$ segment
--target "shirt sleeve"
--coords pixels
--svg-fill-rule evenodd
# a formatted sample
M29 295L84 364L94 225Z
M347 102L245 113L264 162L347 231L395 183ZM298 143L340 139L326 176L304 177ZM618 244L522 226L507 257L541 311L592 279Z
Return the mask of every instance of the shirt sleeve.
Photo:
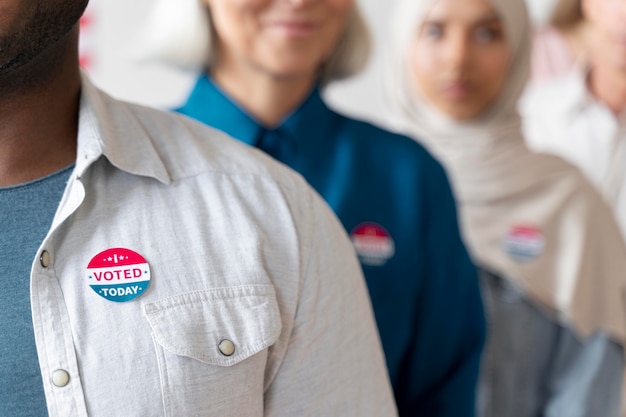
M312 191L294 206L295 216L293 220L299 232L299 244L301 263L301 274L293 325L279 368L266 384L265 401L265 415L270 417L289 416L343 416L376 417L397 415L392 393L384 362L384 358L364 280L353 249L341 225L323 201Z
M475 396L481 355L485 340L485 319L476 269L470 258L461 238L457 218L457 210L447 178L440 165L434 164L427 186L427 199L429 206L427 222L428 253L424 257L427 261L426 276L417 311L416 326L412 344L401 366L402 370L395 387L396 400L400 416L470 417L475 415Z

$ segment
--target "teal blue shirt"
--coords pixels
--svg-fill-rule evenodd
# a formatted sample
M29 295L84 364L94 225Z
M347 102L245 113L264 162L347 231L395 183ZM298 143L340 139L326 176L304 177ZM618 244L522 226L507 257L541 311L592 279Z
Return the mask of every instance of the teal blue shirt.
M440 164L414 140L335 113L324 104L318 89L314 89L306 100L275 129L267 129L239 107L208 78L203 76L198 81L186 104L178 111L227 133L239 140L262 149L303 175L333 209L351 237L359 255L370 294L400 415L436 417L470 417L474 415L476 383L485 335L485 322L476 271L460 238L455 204L446 175Z
M0 269L0 281L3 287L0 296L0 368L4 377L0 380L0 416L23 417L42 417L48 415L36 347L32 320L30 296L30 277L31 265L41 243L47 234L71 172L71 166L45 177L26 183L8 187L0 187Z

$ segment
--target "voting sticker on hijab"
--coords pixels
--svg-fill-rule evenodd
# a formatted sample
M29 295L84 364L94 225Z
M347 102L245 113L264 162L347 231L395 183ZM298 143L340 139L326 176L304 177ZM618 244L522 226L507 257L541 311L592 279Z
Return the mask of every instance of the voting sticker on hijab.
M379 224L369 222L360 224L353 229L351 233L351 239L361 262L365 265L372 266L383 266L395 253L395 244L390 234Z
M90 287L100 296L109 301L120 302L130 301L140 296L149 286L151 277L149 265L141 254L125 248L111 248L99 253L90 260L87 269L87 280Z
M511 228L502 240L502 244L505 251L513 260L520 262L529 262L535 260L543 252L545 245L544 237L539 229L531 226L517 225Z

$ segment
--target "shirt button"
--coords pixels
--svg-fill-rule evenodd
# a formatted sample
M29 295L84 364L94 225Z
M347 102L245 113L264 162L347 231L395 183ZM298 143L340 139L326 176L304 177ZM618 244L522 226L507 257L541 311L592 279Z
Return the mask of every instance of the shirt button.
M225 356L231 356L234 354L235 350L235 346L232 341L225 339L219 343L218 347L221 353Z
M53 372L52 377L52 383L57 387L64 387L69 383L70 377L68 373L64 370L57 370Z
M47 250L43 250L40 256L40 263L42 267L47 268L50 264L50 260L51 260L49 252Z

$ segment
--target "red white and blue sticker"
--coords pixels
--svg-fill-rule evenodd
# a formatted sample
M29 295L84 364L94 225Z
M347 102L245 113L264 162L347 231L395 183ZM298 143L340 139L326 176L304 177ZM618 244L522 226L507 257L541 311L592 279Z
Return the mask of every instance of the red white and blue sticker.
M545 246L545 240L541 231L537 227L522 225L512 226L501 242L505 251L513 260L520 262L529 262L534 260L543 253Z
M395 252L395 244L390 234L381 225L370 222L360 224L353 229L351 233L351 239L361 262L365 265L374 266L380 266L385 264L388 260L394 256Z
M123 248L110 248L94 256L89 263L87 269L87 277L89 286L100 296L110 301L119 302L127 302L139 297L149 286L151 277L149 265L142 255L129 249Z

